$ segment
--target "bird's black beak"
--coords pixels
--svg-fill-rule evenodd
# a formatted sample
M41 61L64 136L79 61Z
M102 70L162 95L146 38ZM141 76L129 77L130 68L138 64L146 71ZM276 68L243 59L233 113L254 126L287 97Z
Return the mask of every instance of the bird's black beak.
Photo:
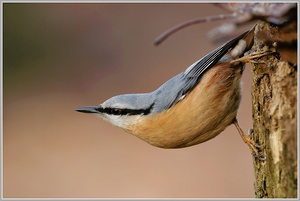
M97 111L98 107L99 106L83 106L85 107L80 107L75 109L75 111L86 113L99 113L98 109Z

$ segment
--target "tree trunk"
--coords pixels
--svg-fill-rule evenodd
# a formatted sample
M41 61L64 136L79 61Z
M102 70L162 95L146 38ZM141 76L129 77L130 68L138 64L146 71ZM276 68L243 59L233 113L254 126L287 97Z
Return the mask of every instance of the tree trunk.
M286 25L279 28L271 25L265 22L259 21L255 31L254 45L252 50L259 51L273 50L280 54L272 54L265 56L258 60L259 63L252 63L252 70L253 77L252 90L253 131L253 137L254 141L261 145L262 152L266 160L254 160L255 178L255 194L257 198L297 198L297 98L297 22L290 22Z

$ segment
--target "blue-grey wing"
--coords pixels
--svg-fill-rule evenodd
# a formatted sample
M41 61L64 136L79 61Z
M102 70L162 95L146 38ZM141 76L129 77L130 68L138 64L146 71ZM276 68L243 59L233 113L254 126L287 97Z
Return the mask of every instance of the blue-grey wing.
M226 43L222 46L211 52L193 64L183 72L183 79L186 79L186 83L183 89L183 94L187 93L193 89L195 85L199 82L202 76L205 72L207 70L213 66L232 48L237 44L239 40L245 36L248 32L248 31Z
M171 107L183 98L197 85L205 71L213 66L232 48L237 44L239 40L245 36L249 32L247 31L241 35L224 44L224 45L211 52L190 66L185 71L181 73L169 80L154 92L156 97L156 103L154 106L154 112L160 112Z

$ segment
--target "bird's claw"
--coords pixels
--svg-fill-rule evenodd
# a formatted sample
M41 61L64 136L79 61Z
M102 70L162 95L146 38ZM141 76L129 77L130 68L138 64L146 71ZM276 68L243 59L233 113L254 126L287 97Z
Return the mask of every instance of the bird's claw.
M247 143L249 147L252 152L252 154L256 159L261 160L266 160L266 159L263 155L262 151L261 146L256 143L251 139L248 139L246 143Z
M248 135L249 133L251 134L247 136L250 138L246 141L248 142L246 142L252 151L252 155L257 159L261 161L267 160L265 159L267 158L263 156L262 150L260 145L256 143L251 139L253 134L253 129L249 129L248 131Z
M254 132L252 128L248 130L248 135L243 132L238 123L236 119L233 122L233 123L236 127L240 135L245 143L247 144L251 151L253 156L259 160L262 161L267 159L263 156L263 155L262 151L261 146L254 142L253 139L253 132Z
M242 63L246 63L263 64L267 62L261 61L257 61L253 60L261 57L264 56L271 54L273 54L277 53L269 50L262 52L254 52L250 54L245 56L231 61L231 63L242 62Z
M252 156L257 159L261 161L265 161L266 159L266 157L263 157L262 154L258 154L258 155L254 152L252 152Z

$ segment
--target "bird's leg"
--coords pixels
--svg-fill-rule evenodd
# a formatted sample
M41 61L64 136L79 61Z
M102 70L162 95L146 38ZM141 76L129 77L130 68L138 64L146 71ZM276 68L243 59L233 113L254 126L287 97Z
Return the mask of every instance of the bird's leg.
M247 55L237 59L230 61L230 63L242 62L243 63L265 63L263 62L258 62L252 59L254 59L267 55L276 53L272 51L263 51L265 52L253 53L251 55Z
M233 123L237 129L240 135L243 140L249 147L251 151L253 156L256 158L258 158L260 160L265 160L265 159L260 152L261 152L260 148L261 147L257 144L251 139L251 135L248 135L243 132L239 125L237 121L237 119L236 118L233 122Z

